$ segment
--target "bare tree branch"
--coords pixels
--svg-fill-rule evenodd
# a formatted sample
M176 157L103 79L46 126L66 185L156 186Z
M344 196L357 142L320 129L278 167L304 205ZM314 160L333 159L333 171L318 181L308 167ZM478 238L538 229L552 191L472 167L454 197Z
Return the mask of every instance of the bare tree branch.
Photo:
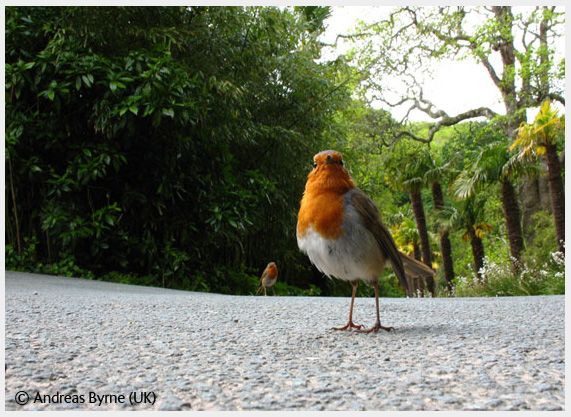
M557 101L563 105L565 105L565 98L561 95L557 93L551 92L548 93L543 95L540 95L535 99L526 103L528 107L536 107L540 106L543 102L544 100L548 99L552 100Z
M547 93L547 98L558 101L559 102L564 105L565 105L565 98L559 94L555 93L549 93L548 95Z
M488 107L480 107L452 116L424 97L420 83L409 74L420 65L422 71L431 67L425 64L425 60L469 55L475 58L486 70L501 94L506 108L506 114L514 125L506 127L510 132L519 125L523 108L536 105L548 97L564 105L565 101L560 89L555 93L544 87L549 84L540 78L543 74L536 71L538 64L548 69L550 62L549 52L544 52L543 61L536 62L538 43L542 44L544 50L549 51L547 43L547 33L564 19L564 13L558 13L555 7L537 7L530 15L525 13L514 15L510 6L495 6L473 9L477 13L482 13L486 19L495 23L497 27L480 26L472 30L473 25L467 24L465 17L470 11L461 6L456 8L436 8L424 9L411 6L400 8L371 29L381 35L378 45L368 43L368 52L380 50L377 56L382 65L373 62L368 68L375 67L379 75L384 75L383 82L367 79L363 84L380 92L374 98L392 107L402 106L406 113L400 123L406 123L414 110L421 111L433 120L425 134L420 134L405 127L393 136L395 141L405 137L423 143L430 143L438 131L446 126L452 126L462 121L480 117L492 119L498 115ZM387 78L391 76L399 76L402 88L398 91L387 87ZM492 58L494 52L499 52L502 61L497 65ZM522 36L517 43L514 36ZM518 45L523 46L524 50L519 50Z
M400 131L395 135L395 139L391 145L403 137L406 136L416 141L427 144L431 142L433 136L428 138L423 138L416 135L409 131Z
M483 64L495 85L499 88L501 87L501 80L497 74L495 70L487 58L483 56L479 56L478 58L479 58L482 64ZM475 45L474 48L472 49L475 49Z
M421 137L409 131L401 131L395 135L395 141L405 136L422 143L430 143L433 139L436 133L443 127L452 126L457 124L462 121L479 117L483 117L491 119L498 114L486 107L480 107L464 112L452 117L447 115L430 126L427 137ZM415 104L412 108L418 108Z

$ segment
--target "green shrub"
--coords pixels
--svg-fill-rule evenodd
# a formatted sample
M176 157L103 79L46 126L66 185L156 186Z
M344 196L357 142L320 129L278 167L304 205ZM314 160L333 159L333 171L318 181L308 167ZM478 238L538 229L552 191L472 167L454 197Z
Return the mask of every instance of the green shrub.
M65 253L56 261L49 263L42 263L37 260L37 254L38 240L35 236L30 238L25 238L20 253L11 244L7 244L5 249L6 259L6 270L29 272L71 277L79 277L91 279L95 277L94 273L84 268L78 266L73 255Z
M94 279L95 277L94 273L86 269L80 267L76 264L75 259L72 255L64 255L61 259L54 263L45 265L39 264L38 271L39 272L51 275L85 278L90 279Z
M538 261L536 262L547 263L551 260L551 254L557 250L556 237L555 229L552 214L546 211L538 211L531 216L529 229L533 232L527 243L524 255L524 259Z
M97 278L103 281L106 281L124 284L137 285L152 286L156 286L157 279L152 276L140 276L114 271L107 273Z
M19 254L12 244L7 243L5 247L5 266L6 270L35 272L33 267L36 263L35 259L36 255L36 248L38 243L37 238L35 236L24 239L22 250Z
M308 289L303 289L293 285L278 281L274 286L276 295L285 296L321 296L321 290L317 286L310 284ZM268 293L273 294L271 288Z
M523 263L520 274L515 276L512 271L511 262L507 261L500 263L490 262L486 257L480 278L475 273L468 277L456 277L454 294L461 297L478 296L512 296L535 295L565 294L565 264L564 255L559 252L553 252L547 262L540 262L533 260Z

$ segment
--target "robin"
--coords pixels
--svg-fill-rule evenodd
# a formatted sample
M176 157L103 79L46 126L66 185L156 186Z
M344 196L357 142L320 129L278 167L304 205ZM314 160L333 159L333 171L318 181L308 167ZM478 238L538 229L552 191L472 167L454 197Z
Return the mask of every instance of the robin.
M262 274L260 280L260 286L256 293L259 294L263 290L265 297L267 294L267 288L273 287L277 280L278 276L278 271L277 266L275 262L269 262ZM275 289L274 292L275 295Z
M350 282L352 289L352 295L347 324L334 330L347 330L356 329L364 333L377 332L381 329L389 331L394 328L382 326L380 321L378 277L383 272L386 261L390 262L401 284L405 288L407 295L411 295L407 281L405 270L410 274L434 274L433 269L398 251L389 230L381 223L378 210L373 201L355 185L350 175L344 167L341 152L326 150L314 155L313 169L308 176L298 215L297 230L297 240L300 250L308 255L311 262L325 275ZM353 306L359 280L372 285L374 289L376 308L376 321L373 327L367 330L352 321Z

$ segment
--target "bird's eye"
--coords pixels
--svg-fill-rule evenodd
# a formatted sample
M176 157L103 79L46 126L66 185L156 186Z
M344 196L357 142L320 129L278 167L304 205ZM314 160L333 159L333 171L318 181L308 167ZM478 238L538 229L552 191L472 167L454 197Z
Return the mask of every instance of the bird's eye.
M317 167L317 163L315 162L312 163L313 168L316 168Z
M343 162L343 160L339 160L339 163L342 167L344 165Z

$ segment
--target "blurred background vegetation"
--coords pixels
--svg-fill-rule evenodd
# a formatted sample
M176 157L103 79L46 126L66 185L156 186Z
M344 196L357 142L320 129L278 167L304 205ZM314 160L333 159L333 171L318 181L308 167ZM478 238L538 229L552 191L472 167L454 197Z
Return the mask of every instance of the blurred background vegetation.
M349 295L348 285L323 277L298 250L295 237L296 214L314 153L327 148L343 151L347 166L359 186L373 197L401 249L422 259L424 252L437 272L437 295L444 296L549 294L564 292L564 262L556 236L547 182L547 166L539 151L518 159L522 145L511 147L500 121L466 122L440 130L429 145L405 138L393 141L402 126L385 111L373 108L355 92L363 76L345 55L330 61L320 60L323 46L319 39L331 10L319 7L6 7L6 124L5 147L6 173L6 268L170 288L238 294L255 294L261 272L270 260L277 262L281 274L275 289L279 295ZM510 256L501 194L503 174L508 171L523 210L524 252L515 271ZM560 154L564 143L564 119L552 112L550 140ZM403 296L394 275L389 271L381 278L383 296ZM425 242L418 226L419 203L426 219ZM411 127L421 134L429 126L418 122ZM538 198L524 199L529 188L535 187ZM450 241L448 255L441 253L443 239ZM359 286L362 295L372 293L366 286Z

